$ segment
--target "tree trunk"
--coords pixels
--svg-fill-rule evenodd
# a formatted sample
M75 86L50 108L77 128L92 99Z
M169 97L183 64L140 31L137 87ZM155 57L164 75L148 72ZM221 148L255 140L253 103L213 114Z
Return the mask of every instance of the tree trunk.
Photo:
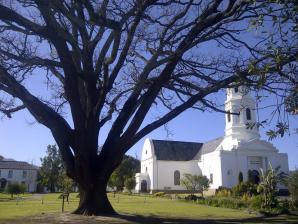
M106 185L107 187L106 181L100 182L94 180L94 182L90 183L87 186L86 184L82 185L79 184L80 194L80 200L78 208L74 211L74 214L90 215L110 215L117 214L110 203L107 196L106 189Z

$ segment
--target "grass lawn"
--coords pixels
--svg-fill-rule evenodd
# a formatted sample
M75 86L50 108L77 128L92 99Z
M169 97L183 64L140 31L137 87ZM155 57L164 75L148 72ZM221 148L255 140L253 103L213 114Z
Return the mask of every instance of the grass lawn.
M257 214L250 214L246 211L222 208L218 208L195 204L195 203L173 200L169 199L140 196L131 196L118 194L114 198L112 194L108 196L113 206L122 216L118 221L106 220L104 221L96 218L84 217L77 222L92 223L142 223L148 221L148 223L163 223L163 220L171 220L175 223L196 223L199 221L209 223L224 223L223 220L227 223L253 223L259 220L265 221L263 218L259 218ZM78 206L78 199L75 194L71 194L69 204L65 202L65 213L61 215L61 199L58 199L59 194L36 194L34 195L26 195L22 200L0 200L0 223L67 223L67 219L72 221L68 223L77 223L73 219L81 219L81 216L70 215L69 212L73 211ZM290 222L294 223L298 223L298 217L292 216L282 216L268 219L267 221L273 220L276 223ZM5 197L5 195L0 195L0 199Z

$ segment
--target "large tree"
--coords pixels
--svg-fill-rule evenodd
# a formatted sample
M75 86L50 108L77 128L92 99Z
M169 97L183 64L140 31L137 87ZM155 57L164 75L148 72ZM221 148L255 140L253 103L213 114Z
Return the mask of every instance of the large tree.
M9 117L15 112L25 108L30 112L37 121L50 129L59 147L69 177L73 178L80 188L80 203L75 213L80 214L95 215L114 212L106 194L106 188L109 177L121 161L125 153L138 141L147 134L170 121L189 108L195 108L201 110L211 109L223 112L209 96L223 88L242 85L261 87L267 90L278 92L284 96L288 94L285 90L290 89L297 85L295 74L297 70L295 64L291 63L297 56L297 41L294 30L296 17L287 14L286 25L280 26L285 8L292 14L295 1L283 1L279 4L269 1L245 0L136 0L121 1L97 0L1 0L0 5L0 89L2 96L0 103L0 111ZM104 126L110 128L100 151L98 149L99 136ZM147 116L153 112L155 116Z
M63 166L61 156L56 146L54 145L48 145L47 148L47 154L45 157L41 158L41 166L39 170L38 179L39 184L46 187L51 192L55 192L59 190L61 188L60 183L60 179L62 178L63 174Z

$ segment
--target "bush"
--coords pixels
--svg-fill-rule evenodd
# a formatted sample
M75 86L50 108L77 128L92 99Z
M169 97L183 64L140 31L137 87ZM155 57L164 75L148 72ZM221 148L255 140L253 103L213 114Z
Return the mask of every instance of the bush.
M165 192L157 192L152 195L155 197L163 197L165 194Z
M185 200L191 201L189 200L194 201L200 200L205 198L201 197L200 197L193 194L189 194L191 195L187 195L185 198Z
M11 198L13 198L13 195L16 194L24 193L26 190L26 186L24 184L20 184L17 182L12 182L14 183L10 183L7 185L6 192L6 193L11 194Z
M218 190L217 188L215 195L218 197L230 197L231 195L232 194L230 189L226 188L219 188Z
M261 208L262 203L262 199L260 195L255 195L257 196L253 196L249 198L248 198L247 202L249 207L250 208L254 210L259 211Z
M202 204L211 206L216 207L230 208L235 209L245 208L248 207L246 203L240 199L231 198L227 197L209 197L202 200L197 200L198 205L199 204Z
M258 194L257 189L257 185L253 184L249 182L245 182L245 183L242 182L232 188L232 195L235 197L241 197L245 194L248 194L250 196L256 195Z
M298 209L298 170L297 170L290 174L286 180L289 192L290 192L291 199L291 203L292 209Z
M125 180L124 184L126 188L129 192L130 194L131 192L134 188L135 188L136 184L135 178L133 177L129 178L125 179Z

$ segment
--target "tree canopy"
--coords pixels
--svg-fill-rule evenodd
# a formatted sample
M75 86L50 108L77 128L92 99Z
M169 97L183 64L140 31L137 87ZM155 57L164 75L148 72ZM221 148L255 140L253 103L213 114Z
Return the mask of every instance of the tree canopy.
M39 170L38 179L39 184L46 187L50 192L54 192L58 191L61 187L61 183L63 176L64 170L62 162L61 156L56 145L48 145L47 150L47 154L45 157L41 158L41 166Z
M183 176L183 177L181 180L181 185L182 185L189 191L193 193L196 192L201 193L203 197L203 191L207 190L209 187L210 182L208 178L206 176L198 175L194 175L187 173L186 172Z
M130 156L126 155L125 155L123 160L119 166L117 168L112 174L109 180L108 185L113 188L116 187L117 191L122 191L125 185L125 181L128 179L135 178L135 174L140 171L140 161ZM131 181L128 182L131 184Z
M284 101L297 87L297 5L295 0L275 1L243 0L192 0L188 1L180 0L100 1L90 0L5 0L0 2L0 111L8 117L19 110L27 109L37 121L50 129L59 147L68 175L78 183L80 190L80 203L76 213L89 215L115 212L107 199L105 190L109 177L122 160L125 153L138 141L152 131L172 120L189 108L193 108L204 111L208 109L225 113L214 100L213 95L221 89L241 85L274 93ZM109 130L106 137L102 137L101 132L105 125ZM102 148L98 151L98 138L104 138ZM38 86L38 91L32 87Z

